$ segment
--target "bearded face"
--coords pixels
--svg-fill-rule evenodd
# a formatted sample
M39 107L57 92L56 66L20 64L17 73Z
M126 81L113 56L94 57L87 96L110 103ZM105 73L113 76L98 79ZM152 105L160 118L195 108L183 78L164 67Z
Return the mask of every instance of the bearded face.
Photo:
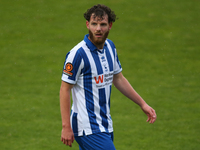
M89 38L92 43L99 49L102 49L104 45L105 41L107 38L110 30L112 26L112 25L113 24L108 22L108 17L109 16L105 15L102 17L101 18L97 16L93 15L92 15L90 19L90 21L86 21L86 24L89 31Z
M89 35L91 42L95 45L102 45L103 44L104 45L106 39L107 39L109 32L110 31L105 32L104 34L100 33L94 33L94 35L90 29L89 31Z

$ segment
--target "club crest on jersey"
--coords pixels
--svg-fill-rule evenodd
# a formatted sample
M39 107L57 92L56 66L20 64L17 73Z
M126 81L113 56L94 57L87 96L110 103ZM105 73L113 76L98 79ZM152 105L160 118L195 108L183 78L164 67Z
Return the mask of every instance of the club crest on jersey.
M65 67L63 71L63 73L67 75L72 76L74 74L71 72L73 69L73 65L72 64L68 62Z

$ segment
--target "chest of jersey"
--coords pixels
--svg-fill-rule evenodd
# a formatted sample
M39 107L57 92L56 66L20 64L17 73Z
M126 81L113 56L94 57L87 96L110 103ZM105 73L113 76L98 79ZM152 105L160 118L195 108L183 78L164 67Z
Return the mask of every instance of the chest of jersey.
M103 88L107 85L111 85L113 80L113 67L114 57L111 57L110 52L108 52L108 49L104 49L102 52L98 51L93 51L93 52L86 54L88 55L90 59L86 60L84 60L84 69L83 73L85 77L85 78L92 79L92 83L96 85L97 88Z

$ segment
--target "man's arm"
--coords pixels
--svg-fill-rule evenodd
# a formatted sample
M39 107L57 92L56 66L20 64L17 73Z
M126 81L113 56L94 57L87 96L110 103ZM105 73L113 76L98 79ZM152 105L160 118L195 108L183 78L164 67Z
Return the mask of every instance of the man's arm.
M60 91L60 106L62 122L62 126L61 141L65 144L70 146L71 147L74 140L74 135L71 127L70 120L70 111L71 107L70 96L71 90L73 86L72 84L69 84L63 81L62 80Z
M120 71L120 73L115 75L114 74L113 83L118 90L127 97L140 106L141 108L148 117L147 122L152 123L154 123L156 119L156 114L155 110L148 105L140 96L133 88L128 81L123 75Z

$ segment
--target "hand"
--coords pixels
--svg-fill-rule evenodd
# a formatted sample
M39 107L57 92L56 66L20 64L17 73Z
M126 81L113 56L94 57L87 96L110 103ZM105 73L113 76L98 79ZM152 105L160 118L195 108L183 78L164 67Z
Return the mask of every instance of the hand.
M148 116L147 122L148 122L152 124L156 121L157 117L155 110L151 107L149 105L145 104L145 105L140 108L144 111L143 112Z
M64 128L62 130L61 137L61 141L66 145L71 147L74 140L74 136L73 132L71 128L70 129Z

